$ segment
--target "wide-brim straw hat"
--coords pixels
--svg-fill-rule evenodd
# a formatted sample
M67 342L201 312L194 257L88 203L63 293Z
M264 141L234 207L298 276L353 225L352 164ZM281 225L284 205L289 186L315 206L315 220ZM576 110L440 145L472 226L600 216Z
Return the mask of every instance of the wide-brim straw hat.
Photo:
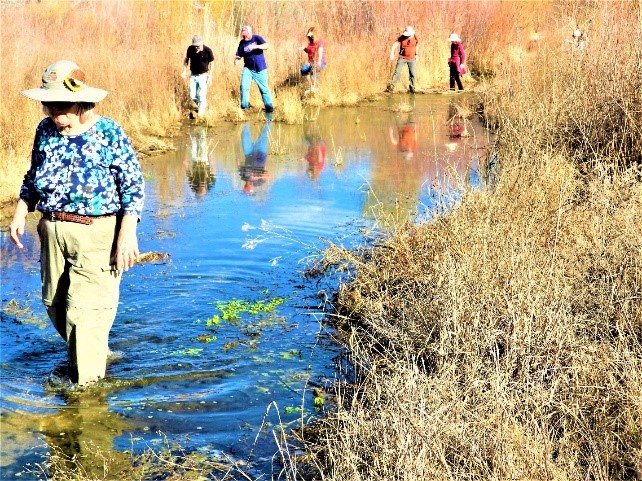
M85 84L85 74L76 63L68 60L60 60L48 66L42 76L42 83L40 87L22 91L21 94L26 97L31 99L43 102L84 102L95 103L99 102L105 98L108 92L102 89L91 87Z
M455 33L452 33L448 39L449 41L454 42L461 42L461 40L459 36Z

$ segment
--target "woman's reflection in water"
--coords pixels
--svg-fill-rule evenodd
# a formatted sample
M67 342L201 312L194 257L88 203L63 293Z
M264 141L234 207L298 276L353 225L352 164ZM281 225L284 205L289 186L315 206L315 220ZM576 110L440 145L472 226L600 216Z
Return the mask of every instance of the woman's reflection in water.
M66 475L72 472L84 474L82 479L121 479L115 474L131 468L131 456L127 453L113 450L113 439L132 427L120 415L109 410L105 393L98 393L94 390L65 392L66 406L61 407L56 414L41 418L39 430L43 433L50 450L50 471L58 471L49 473L51 479L68 479Z
M264 124L256 141L252 140L249 124L246 122L242 128L241 142L245 160L243 164L239 166L240 177L244 183L243 190L246 194L251 195L255 194L255 188L264 184L269 177L266 167L268 152L268 138L272 123L268 121Z
M202 198L215 185L216 179L216 174L215 165L209 151L209 145L207 141L207 129L203 127L190 134L191 146L191 157L188 163L187 176L190 187L197 197Z
M305 157L308 164L307 173L311 180L316 180L319 176L325 164L327 150L327 146L322 138L317 125L313 123L306 125L304 133L304 138L308 144L308 148Z
M465 120L464 116L462 112L462 108L451 100L448 107L446 124L447 130L448 140L445 144L446 150L451 153L456 151L462 137L468 136Z

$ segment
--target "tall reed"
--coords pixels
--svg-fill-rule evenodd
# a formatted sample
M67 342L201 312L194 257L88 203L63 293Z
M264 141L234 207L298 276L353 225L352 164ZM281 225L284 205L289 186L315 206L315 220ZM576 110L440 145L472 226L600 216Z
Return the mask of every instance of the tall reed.
M338 407L315 426L298 434L308 453L300 461L324 480L506 480L628 480L642 479L642 288L640 149L640 63L642 51L638 27L639 5L616 2L591 4L580 13L592 20L588 46L584 51L564 42L546 42L516 61L497 66L494 81L483 86L481 97L483 110L498 132L497 158L500 170L493 185L477 191L461 186L465 194L455 208L445 204L440 215L427 224L402 226L358 252L331 245L325 263L345 272L335 303L337 331L352 354L345 374L355 382L337 385L334 394ZM628 61L620 61L625 44Z

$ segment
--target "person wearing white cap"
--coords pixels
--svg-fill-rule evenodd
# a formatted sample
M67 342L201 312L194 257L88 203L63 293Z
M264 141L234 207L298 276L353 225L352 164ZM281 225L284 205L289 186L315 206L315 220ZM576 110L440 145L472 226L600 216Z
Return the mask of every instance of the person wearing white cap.
M238 45L235 58L235 66L242 58L244 62L244 67L242 71L240 88L241 100L241 109L249 109L249 93L252 81L256 82L262 97L265 109L268 113L273 112L274 109L268 83L267 65L263 52L269 48L267 43L263 37L259 35L253 34L250 26L246 25L241 28L241 39Z
M402 33L393 44L390 53L390 61L397 59L396 67L392 77L386 89L386 92L394 92L394 86L399 79L404 66L407 64L409 76L409 92L414 94L416 90L415 85L416 64L418 49L418 39L412 26L407 26Z
M84 72L72 61L62 59L45 68L40 87L22 91L22 95L41 102L46 117L37 125L31 157L31 165L25 176L10 226L10 239L20 249L24 249L21 239L25 231L27 213L36 209L42 214L39 224L42 299L53 325L67 343L70 365L69 375L72 382L87 384L105 376L109 334L116 314L121 276L140 259L136 230L144 203L144 182L140 164L128 138L116 122L94 112L95 104L105 98L107 91L89 86Z
M214 60L213 52L208 46L204 45L202 38L198 35L194 35L192 39L192 43L187 49L183 64L183 69L182 76L186 78L188 65L191 72L189 87L190 87L190 97L197 107L197 113L200 118L204 115L207 105L207 89L212 83L212 76L210 70L210 65ZM190 117L194 116L190 111Z
M578 29L575 29L572 35L572 42L577 49L580 50L584 50L586 46L586 37L585 33Z
M466 73L465 61L466 59L466 53L464 49L460 38L456 33L452 33L448 39L451 42L450 55L448 62L450 74L449 79L449 89L454 92L455 88L455 83L460 91L464 90L460 76Z

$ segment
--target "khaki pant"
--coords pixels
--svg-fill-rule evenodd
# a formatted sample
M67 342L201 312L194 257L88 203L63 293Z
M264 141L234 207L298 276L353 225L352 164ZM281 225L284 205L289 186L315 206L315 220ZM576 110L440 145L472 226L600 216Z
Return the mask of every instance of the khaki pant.
M109 333L115 318L118 303L121 272L116 269L114 258L118 228L116 216L95 219L93 224L87 225L69 222L57 222L41 219L38 226L38 231L41 242L41 274L43 303L54 326L67 343L71 369L70 376L72 381L83 384L105 377Z

